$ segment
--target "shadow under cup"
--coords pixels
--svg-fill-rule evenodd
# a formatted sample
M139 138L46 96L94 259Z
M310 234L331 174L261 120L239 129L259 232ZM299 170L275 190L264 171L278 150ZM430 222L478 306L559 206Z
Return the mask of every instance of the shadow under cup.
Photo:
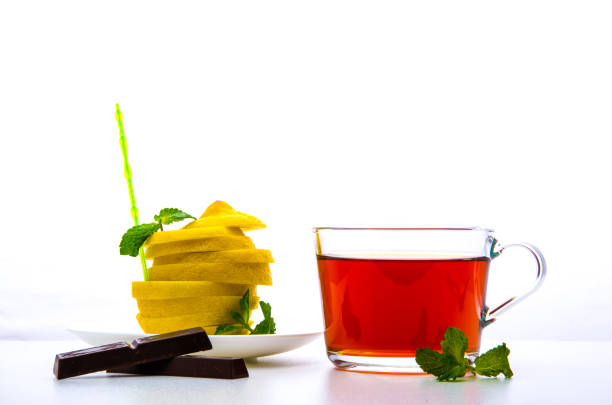
M498 314L536 289L544 277L545 269L544 259L535 247L524 244L514 244L498 247L491 230L479 228L315 228L316 250L325 323L325 335L328 357L336 367L356 371L403 372L421 372L414 358L417 349L427 347L440 351L440 343L447 328L451 326L461 329L468 338L467 356L473 358L478 355L482 328L494 320L486 317L494 313ZM509 246L523 246L534 255L538 264L538 274L535 285L521 297L512 297L490 312L485 302L488 273L491 260Z

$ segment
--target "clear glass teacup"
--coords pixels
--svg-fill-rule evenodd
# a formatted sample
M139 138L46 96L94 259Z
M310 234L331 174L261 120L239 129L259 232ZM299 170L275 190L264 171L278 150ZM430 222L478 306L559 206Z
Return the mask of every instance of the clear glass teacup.
M414 359L416 350L425 346L440 351L440 343L447 328L452 326L461 329L468 338L467 357L478 356L482 329L502 313L532 293L541 285L546 273L546 264L541 252L534 246L524 243L498 244L492 230L476 227L446 228L342 228L320 227L314 228L318 266L325 324L325 335L328 357L336 367L356 371L415 372L421 371ZM490 261L510 247L524 247L535 257L537 274L534 283L524 295L511 297L492 310L486 304L486 289Z

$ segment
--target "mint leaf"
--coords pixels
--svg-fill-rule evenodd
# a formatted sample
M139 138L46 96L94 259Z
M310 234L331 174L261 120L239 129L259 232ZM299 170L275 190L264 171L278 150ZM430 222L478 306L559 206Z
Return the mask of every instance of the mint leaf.
M509 365L508 356L510 352L505 343L496 347L479 356L475 360L475 373L485 376L494 377L502 373L506 378L510 378L514 375Z
M490 350L476 358L473 367L468 360L464 356L468 346L468 341L465 335L460 329L449 327L444 335L444 339L441 343L442 353L437 352L429 348L418 348L415 355L415 360L422 370L437 377L438 381L453 381L457 378L465 376L466 372L469 370L476 374L493 377L503 373L506 378L511 378L513 374L508 361L508 356L510 352L505 343Z
M465 352L467 349L468 343L466 335L459 329L453 327L449 327L446 331L444 335L444 339L441 343L441 347L443 352L452 356L458 361L456 362L461 362L464 358Z
M264 320L257 324L255 328L251 334L255 335L260 334L275 334L276 329L275 328L275 324L273 319L271 318L267 318L269 319L264 319Z
M131 228L123 235L119 246L121 255L127 255L135 257L139 255L139 250L146 240L147 238L160 229L160 225L156 223L145 224L137 225Z
M170 224L188 218L196 218L176 208L163 208L158 215L153 216L156 223L150 223L137 225L129 229L122 237L120 244L120 255L138 256L139 250L149 236L161 229L163 231L162 224Z
M260 305L262 312L264 316L264 320L257 324L255 328L251 334L275 334L276 330L275 322L271 314L271 305L263 301L260 301Z
M454 381L458 378L465 376L468 369L467 365L469 364L467 358L462 363L452 367L451 369L436 378L439 381Z
M270 304L263 301L260 302L261 309L265 319L273 319L271 315L271 306Z
M235 311L231 311L231 314L234 320L243 326L243 327L251 332L254 330L249 326L250 314L250 291L248 288L242 297L239 302L240 308L240 312Z
M438 376L442 375L458 363L451 357L435 351L430 348L420 348L416 350L415 360L424 372Z
M227 324L223 325L220 325L216 328L215 333L215 335L219 335L238 330L242 329L242 327L236 325Z
M241 299L240 302L241 315L244 323L248 325L248 323L250 319L250 292L248 288L247 290Z
M246 323L245 321L240 313L236 311L232 311L231 314L232 314L232 318L241 325L248 324L248 320Z
M422 348L417 349L415 359L417 363L424 371L437 377L438 381L445 381L454 380L465 375L468 368L468 363L467 359L457 360L453 355L446 353L440 353L435 351L430 348Z
M154 220L161 225L167 225L176 222L189 218L195 219L194 217L187 213L183 211L176 208L165 208L161 210L159 214L154 216Z
M264 316L264 320L257 324L254 330L249 324L250 316L250 292L248 289L240 300L240 312L236 311L231 311L232 318L243 327L238 327L235 325L220 325L214 334L222 334L231 331L244 328L248 330L252 334L275 334L276 330L275 322L271 314L271 305L263 301L259 302Z

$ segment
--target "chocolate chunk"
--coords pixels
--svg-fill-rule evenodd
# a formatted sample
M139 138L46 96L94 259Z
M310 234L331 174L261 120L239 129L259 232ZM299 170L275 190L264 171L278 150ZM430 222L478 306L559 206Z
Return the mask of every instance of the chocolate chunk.
M139 364L167 359L177 356L204 350L210 350L212 345L205 331L200 327L137 339L130 344L121 342L59 354L56 355L53 371L57 379L62 379L118 367L127 367Z
M111 369L106 372L111 373L122 373L131 374L154 375L209 378L234 379L248 377L248 372L243 358L229 358L211 357L191 356L187 355L177 357L170 359L146 363L128 367L120 367Z

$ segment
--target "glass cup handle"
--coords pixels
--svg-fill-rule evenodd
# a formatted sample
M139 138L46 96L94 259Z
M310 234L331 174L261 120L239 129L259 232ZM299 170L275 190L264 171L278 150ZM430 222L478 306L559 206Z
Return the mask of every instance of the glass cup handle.
M489 311L488 307L484 308L481 318L481 322L483 327L495 321L497 319L490 316L494 315L498 316L506 311L536 291L541 285L546 275L547 269L545 260L540 250L536 247L530 244L518 242L502 245L497 252L492 252L491 257L494 258L503 253L507 248L514 247L521 247L527 249L532 254L536 261L537 265L537 274L534 283L528 291L521 295L512 297L493 309Z

